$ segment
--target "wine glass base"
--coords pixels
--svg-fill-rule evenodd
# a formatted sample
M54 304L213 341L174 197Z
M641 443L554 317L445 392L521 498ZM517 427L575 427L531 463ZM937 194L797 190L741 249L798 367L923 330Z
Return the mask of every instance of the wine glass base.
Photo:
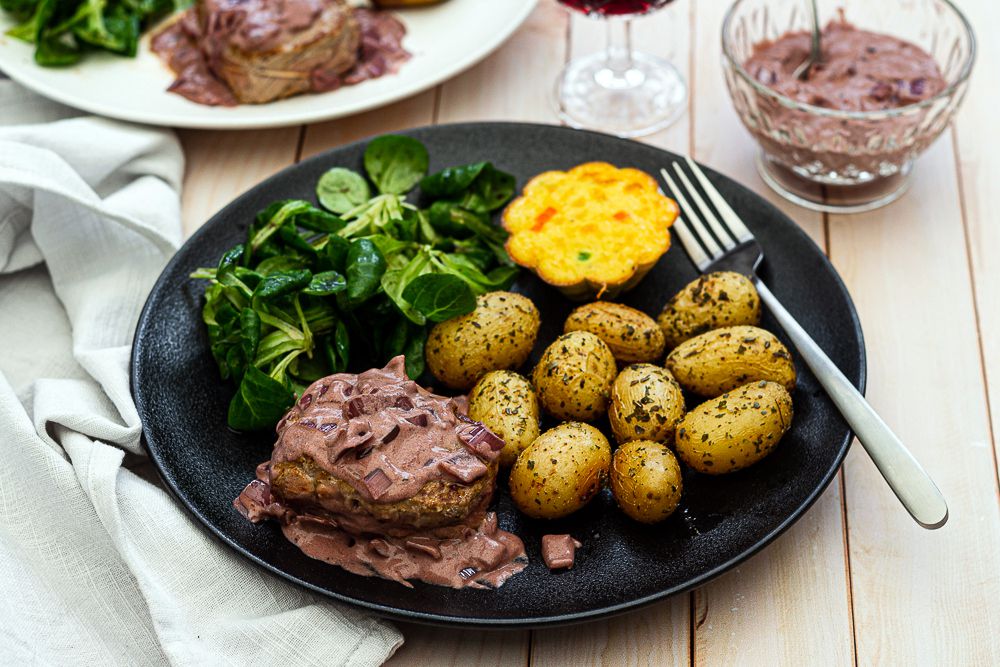
M876 179L866 183L854 185L842 185L822 184L803 178L788 168L768 158L760 150L755 160L758 173L767 185L782 197L798 205L816 211L841 214L859 213L878 209L898 199L908 190L912 163L907 165L897 174Z
M608 68L608 54L598 53L573 60L565 68L556 83L555 98L556 111L564 122L572 127L602 131L624 137L633 137L647 135L667 127L678 119L686 108L687 90L683 77L669 61L642 52L632 52L632 66L620 73Z

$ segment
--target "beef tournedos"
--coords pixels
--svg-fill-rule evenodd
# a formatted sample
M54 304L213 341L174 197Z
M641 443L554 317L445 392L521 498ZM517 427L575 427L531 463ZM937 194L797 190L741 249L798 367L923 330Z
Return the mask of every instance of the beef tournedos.
M257 479L249 484L234 505L254 523L269 518L280 520L285 536L310 556L363 575L374 574L404 583L410 578L453 587L496 587L523 568L527 560L519 538L498 528L495 513L489 512L503 440L483 425L467 418L465 400L436 396L405 376L403 357L396 357L383 369L372 369L356 375L343 373L321 379L309 387L277 427L278 437L270 461L259 466Z

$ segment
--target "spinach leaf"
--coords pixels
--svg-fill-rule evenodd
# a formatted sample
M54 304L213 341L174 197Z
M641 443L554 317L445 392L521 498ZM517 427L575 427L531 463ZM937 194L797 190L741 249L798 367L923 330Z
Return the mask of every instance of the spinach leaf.
M400 318L395 321L394 325L390 327L390 331L387 337L383 341L381 356L387 360L404 353L405 348L409 335L409 322L404 318Z
M276 208L274 203L258 215L257 219L258 225L252 226L249 233L249 240L244 257L244 265L249 265L251 254L257 250L291 218L296 215L315 209L312 205L303 200L285 200Z
M305 268L308 264L308 260L302 257L282 254L262 260L256 267L256 272L262 276L266 276L275 273L288 271Z
M347 281L346 300L349 305L357 305L374 295L379 289L382 276L386 269L386 261L374 243L369 238L363 238L352 241L346 257L345 273Z
M256 355L259 345L261 334L261 321L259 316L256 311L251 308L245 308L241 311L240 318L240 325L241 347L244 359L251 364Z
M446 236L457 238L464 238L469 236L473 233L466 223L467 218L477 215L462 208L454 202L448 201L435 201L427 211L430 225L438 232Z
M342 291L347 288L346 278L336 271L328 271L313 275L309 283L302 291L306 294L314 296L328 296Z
M262 280L254 291L253 296L254 300L269 300L295 293L309 285L313 274L307 269L296 269L271 273Z
M420 189L428 196L435 199L450 199L458 196L472 184L488 164L486 161L468 165L446 168L434 174L428 175L420 181Z
M410 260L404 267L387 270L382 278L382 286L385 293L395 304L398 309L411 321L418 325L423 325L426 321L425 316L411 305L403 296L403 292L412 280L423 274L432 270L430 258L426 252L421 251Z
M83 55L82 49L75 42L71 43L63 39L63 34L43 30L36 40L36 49L34 55L34 59L37 64L46 67L66 67L78 63ZM17 36L14 32L10 31L11 36Z
M350 340L348 328L343 321L338 321L335 332L333 349L334 353L331 363L333 373L343 372L347 369L350 356Z
M238 279L250 289L253 290L263 278L263 275L255 271L242 266L236 266L233 272L234 276Z
M429 157L426 149L422 143L412 138L399 135L384 135L369 142L364 154L364 165L369 176L381 193L401 195L413 188L427 172L429 164Z
M38 0L0 0L0 8L14 15L15 18L21 21L29 18L38 4Z
M489 212L499 209L512 198L516 188L516 182L513 175L499 170L488 163L471 185L468 191L460 201L461 205L465 208L477 212Z
M233 272L235 268L239 263L244 253L244 244L239 244L224 253L218 265L216 275L216 280L220 280L221 276L226 273Z
M319 266L325 270L335 270L343 274L345 271L347 258L350 248L351 242L339 236L334 235L330 235L326 240L322 253L319 259Z
M368 237L391 266L391 260L402 261L401 265L407 261L407 257L402 252L412 249L416 245L411 241L401 240L385 234L379 234Z
M286 224L279 229L279 236L282 242L288 247L297 251L302 255L306 257L313 257L317 255L317 251L302 236L295 227Z
M403 298L432 322L441 322L473 311L476 306L476 298L469 286L464 280L454 275L444 274L425 274L413 279L403 291Z
M228 413L228 423L231 428L241 431L249 431L271 429L294 402L294 394L282 384L251 364L246 369L240 382L238 390L230 403Z
M308 210L303 210L290 217L292 224L313 231L324 233L332 234L336 233L346 225L346 222L337 216L317 208L310 206Z
M403 351L405 358L405 367L408 377L415 379L420 377L423 373L425 368L425 345L428 331L425 327L413 327Z
M351 170L340 167L334 167L323 174L318 181L316 188L317 199L323 207L335 213L342 214L366 202L371 196L369 185L363 176Z
M493 266L495 259L495 254L487 242L478 237L469 237L471 238L456 240L453 242L451 250L455 253L464 257L482 271L486 271Z
M437 253L435 257L436 263L441 270L463 280L472 290L474 294L480 294L490 291L508 288L517 274L517 267L499 267L491 271L489 275L485 274L471 261L466 257L453 253Z

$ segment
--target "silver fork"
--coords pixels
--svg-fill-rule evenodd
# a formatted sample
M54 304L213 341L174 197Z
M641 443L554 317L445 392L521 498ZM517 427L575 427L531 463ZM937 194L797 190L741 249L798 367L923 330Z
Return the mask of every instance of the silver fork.
M772 293L755 273L764 255L756 239L694 161L686 157L687 165L718 212L718 217L706 203L677 161L671 164L684 188L680 188L667 169L661 169L661 174L679 204L683 215L674 223L674 229L689 257L702 273L724 270L742 273L753 281L762 300L785 332L802 358L831 398L899 500L918 524L931 530L944 526L948 517L947 505L940 491L917 461L858 391Z

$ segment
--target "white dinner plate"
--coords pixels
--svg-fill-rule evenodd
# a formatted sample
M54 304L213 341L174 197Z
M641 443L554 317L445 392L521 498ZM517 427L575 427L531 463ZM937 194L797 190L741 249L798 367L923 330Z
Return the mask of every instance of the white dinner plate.
M12 79L46 97L95 114L147 124L210 129L232 129L283 126L327 120L378 107L421 92L477 63L504 42L528 16L538 0L449 0L433 7L393 11L408 27L404 45L414 56L397 73L322 94L307 94L266 104L216 108L197 104L166 90L175 77L163 62L149 50L149 32L143 37L137 57L133 59L102 52L89 54L78 64L68 68L43 68L33 62L33 46L3 34L14 24L10 16L0 10L0 69Z

